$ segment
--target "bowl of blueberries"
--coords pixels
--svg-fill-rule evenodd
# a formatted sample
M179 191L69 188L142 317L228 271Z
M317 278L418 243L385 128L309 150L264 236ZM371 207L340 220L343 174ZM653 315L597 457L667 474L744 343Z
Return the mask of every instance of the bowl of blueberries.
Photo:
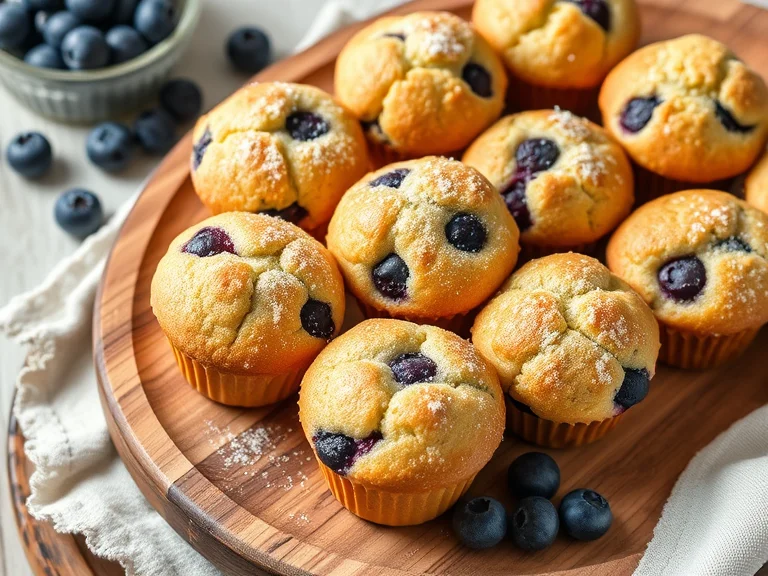
M41 115L67 122L93 122L116 116L139 107L146 101L155 96L190 41L200 15L201 0L7 0L0 4L0 82L21 103Z

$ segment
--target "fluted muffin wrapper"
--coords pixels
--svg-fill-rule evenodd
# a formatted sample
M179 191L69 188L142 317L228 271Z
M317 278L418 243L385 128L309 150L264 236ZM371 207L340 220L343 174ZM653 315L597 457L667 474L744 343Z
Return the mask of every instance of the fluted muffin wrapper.
M585 243L571 246L536 245L521 243L521 250L518 259L518 267L522 264L534 259L540 258L554 254L572 252L583 254L594 257L597 257L599 250L599 243L597 241L589 243Z
M660 322L661 349L659 355L659 361L672 366L685 369L707 369L717 367L736 359L747 349L759 332L759 327L739 332L729 335L719 335L713 334L705 335L676 329Z
M216 402L230 406L257 407L273 404L288 397L298 390L304 370L299 370L277 375L264 374L244 375L230 373L205 366L184 353L171 343L171 347L179 367L187 382L201 394Z
M437 517L450 508L468 489L475 478L476 474L462 481L441 488L419 493L391 492L369 487L338 474L326 466L318 458L318 465L334 497L348 510L359 517L374 523L391 526L404 526L421 524Z
M587 424L581 423L576 424L560 423L553 422L519 410L512 402L509 397L505 395L507 421L507 430L527 442L550 448L567 448L576 447L592 443L602 438L617 425L623 415L619 415L603 420Z
M725 191L729 191L733 185L733 178L705 183L675 180L663 176L655 173L635 163L634 163L635 191L636 205L641 205L662 196L685 190L698 189L709 189Z
M467 333L471 324L468 318L468 314L457 314L445 317L424 317L401 315L394 315L384 310L380 310L366 303L359 299L357 299L358 304L366 319L374 318L397 319L408 321L417 324L425 324L434 326L460 334Z
M569 88L556 88L538 85L530 84L510 74L510 79L508 93L512 112L531 110L553 109L557 107L587 118L597 123L601 123L601 119L598 104L600 85L592 88L581 89Z

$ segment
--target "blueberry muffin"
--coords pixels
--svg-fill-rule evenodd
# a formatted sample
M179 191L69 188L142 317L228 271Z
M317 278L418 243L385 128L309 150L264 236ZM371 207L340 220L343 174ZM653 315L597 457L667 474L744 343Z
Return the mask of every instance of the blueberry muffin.
M429 326L419 326L403 320L366 320L331 343L311 365L302 382L299 403L299 415L304 432L314 451L323 474L334 496L351 512L369 521L392 526L420 524L442 514L467 490L476 475L491 458L502 439L504 428L504 400L497 374L469 343L451 332Z
M665 196L648 203L634 213L619 227L608 245L607 258L610 269L633 287L652 308L661 326L662 346L660 358L666 363L683 368L706 368L719 365L740 355L768 318L768 215L723 191L692 190Z
M741 61L723 44L702 35L689 35L642 48L627 58L610 73L602 87L599 101L605 127L623 146L638 166L636 188L648 195L648 199L706 183L711 187L727 189L729 179L747 170L763 150L768 136L768 90L762 78Z
M361 120L369 138L379 152L389 160L452 152L463 148L499 116L503 108L507 82L502 63L487 43L477 35L471 25L453 14L442 12L416 12L408 15L382 18L358 32L342 50L337 60L335 75L335 89L337 98Z
M748 174L744 182L744 194L746 202L768 214L768 152L761 159L751 170Z
M441 157L427 158L392 164L365 177L345 194L329 225L328 247L337 259L350 291L355 295L367 317L395 317L459 330L463 321L462 316L490 297L514 268L518 253L518 230L501 197L495 189L478 171L459 162Z
M264 215L233 212L212 217L186 230L175 239L158 265L151 285L151 306L163 331L167 336L182 372L191 385L210 399L229 405L262 406L283 399L295 391L306 368L342 325L345 307L343 281L331 254L318 242L293 224Z
M640 20L635 0L476 0L472 18L479 32L500 54L510 73L510 97L519 110L550 108L558 106L586 116L594 111L600 84L611 69L622 59L635 49L640 35Z
M524 259L570 250L594 254L597 241L611 231L628 215L634 200L631 166L621 147L598 126L569 112L557 109L525 112L503 118L479 137L465 153L462 162L479 169L501 193L521 232L521 242Z
M243 88L198 121L194 130L194 147L191 159L192 181L200 200L215 214L231 211L260 212L285 219L313 233L321 240L328 222L342 194L369 170L370 166L364 137L357 121L325 92L312 86L281 83L254 83Z
M584 255L569 253L551 255L528 263L513 275L500 292L479 314L472 329L472 339L479 352L497 368L506 395L508 429L527 441L555 448L580 445L599 439L615 426L624 412L644 399L648 392L659 350L659 330L652 311L631 288L596 260Z

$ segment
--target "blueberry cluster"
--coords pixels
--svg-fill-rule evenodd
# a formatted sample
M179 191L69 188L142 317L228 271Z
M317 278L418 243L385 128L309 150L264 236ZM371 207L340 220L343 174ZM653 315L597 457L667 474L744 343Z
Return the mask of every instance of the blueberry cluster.
M178 16L173 0L21 0L20 2L0 4L0 48L17 54L32 66L51 69L90 70L103 68L132 60L169 36L176 27Z
M458 504L453 514L453 528L460 541L472 549L483 549L495 546L508 535L515 545L523 551L542 550L552 545L562 525L567 534L575 539L585 541L596 540L605 534L611 526L613 517L607 500L594 491L586 489L573 490L563 497L558 511L550 500L557 492L560 486L560 471L556 462L547 453L531 452L522 455L513 461L508 470L508 488L517 501L512 513L507 516L506 509L499 501L489 497L478 497Z

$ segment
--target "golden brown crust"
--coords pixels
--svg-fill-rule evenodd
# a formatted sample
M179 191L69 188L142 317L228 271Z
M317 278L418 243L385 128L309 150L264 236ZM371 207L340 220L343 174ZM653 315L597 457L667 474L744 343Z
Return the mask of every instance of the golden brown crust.
M343 323L345 305L342 279L332 255L318 242L294 225L269 216L234 212L211 217L181 233L172 243L159 264L152 281L151 306L163 331L177 348L200 363L236 374L279 374L305 368L326 344L326 340L312 336L303 329L299 313L309 298L329 304L336 334ZM230 236L237 254L223 253L208 257L200 257L182 251L184 245L200 230L207 227L221 228Z
M350 290L363 302L396 317L434 319L467 312L492 295L514 267L518 252L518 230L500 195L480 173L460 162L440 157L428 157L423 159L392 164L368 175L345 194L330 223L327 239L329 249L337 260ZM407 298L393 301L378 291L373 282L372 269L393 252L401 257L408 267ZM463 252L447 242L445 226L457 213L469 213L480 219L487 233L486 243L479 252ZM398 189L382 186L371 187L370 183L379 177L396 169L411 170Z
M370 134L376 140L402 155L419 156L451 152L463 148L502 112L507 84L505 71L498 57L484 40L476 34L470 24L452 14L444 12L417 12L406 16L381 18L355 35L344 48L337 59L335 77L335 92L340 101L362 120L368 122L378 121L378 129ZM474 92L461 76L465 66L469 62L483 66L491 77L491 97L482 97ZM404 35L404 40L397 38L394 34Z
M652 308L659 321L676 329L705 335L718 334L732 334L759 327L768 320L768 216L727 193L707 190L692 190L664 196L642 206L621 225L610 240L607 251L607 261L611 270L631 285ZM671 260L694 254L704 263L707 279L703 291L691 302L678 302L663 295L658 282L658 269ZM718 243L735 237L747 244L752 252L719 248Z
M588 88L598 86L610 69L636 47L640 36L640 20L635 0L606 0L611 14L611 26L608 32L581 11L576 3L551 0L476 0L471 19L479 31L501 55L508 69L516 76L531 84L563 89L572 88Z
M198 121L194 131L194 142L199 143L205 134L211 141L203 153L199 166L195 169L196 151L192 156L192 181L201 201L215 214L230 211L258 212L268 210L283 210L296 202L309 213L298 224L305 229L313 230L328 222L343 192L366 173L369 167L366 142L359 124L353 116L323 91L313 86L277 83L253 83L242 88ZM330 125L330 130L320 137L306 141L294 140L286 129L286 118L298 111L317 113Z
M512 398L527 405L540 417L560 423L587 423L606 419L615 415L614 397L621 387L626 369L645 370L653 376L660 345L658 326L651 311L637 294L595 259L574 253L554 255L532 261L524 266L511 277L502 290L479 314L472 329L473 342L480 353L490 361L500 374L502 386Z
M751 170L747 176L744 185L745 199L747 203L761 210L768 214L768 153L766 153Z
M453 484L473 476L487 463L502 440L505 415L503 394L495 371L477 352L471 344L452 333L438 328L396 320L367 320L340 336L322 352L308 370L302 382L299 402L300 418L306 436L311 440L318 431L341 433L356 439L368 438L372 433L380 433L383 437L370 452L356 460L347 475L350 479L368 486L391 491L422 492ZM421 353L435 362L438 371L432 381L404 386L396 382L389 364L400 354Z
M463 157L463 162L478 169L501 191L509 185L517 168L515 156L518 147L524 140L544 138L554 141L560 150L559 158L552 167L539 175L526 186L526 196L533 226L521 233L521 243L530 245L572 247L594 242L612 230L628 215L634 200L632 169L621 147L598 126L567 111L553 110L528 111L504 117L485 132L472 144Z
M624 147L633 159L644 168L670 179L704 183L731 177L747 170L763 149L768 135L768 90L760 76L745 65L723 44L702 35L690 35L646 46L629 56L610 73L602 87L599 102L606 128ZM661 100L646 126L636 133L627 132L620 124L622 112L632 98L648 98L654 96ZM745 126L755 126L749 133L727 130L715 114L716 100L732 114L736 121Z

